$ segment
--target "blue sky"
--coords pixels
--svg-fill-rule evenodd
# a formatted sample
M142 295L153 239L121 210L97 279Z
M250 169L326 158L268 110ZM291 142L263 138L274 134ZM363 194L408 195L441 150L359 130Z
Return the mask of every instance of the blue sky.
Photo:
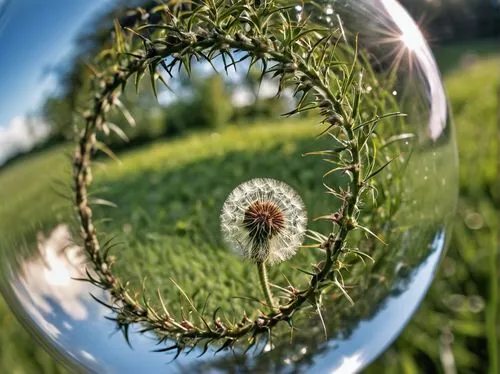
M8 152L25 147L27 140L23 143L22 137L27 134L23 120L30 113L37 111L47 94L54 91L56 87L56 75L50 72L51 68L59 65L75 51L75 39L84 25L88 23L94 13L112 2L109 0L14 0L8 5L6 13L2 18L2 25L0 32L0 164Z

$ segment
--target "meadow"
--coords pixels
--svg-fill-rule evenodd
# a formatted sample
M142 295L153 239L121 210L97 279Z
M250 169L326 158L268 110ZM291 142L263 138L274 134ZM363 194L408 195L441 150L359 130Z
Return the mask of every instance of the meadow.
M316 182L317 161L300 155L318 145L307 139L319 130L304 120L285 124L257 123L245 130L249 137L242 136L237 127L229 127L216 134L210 133L191 134L171 141L153 143L120 155L123 165L104 163L96 171L96 179L102 179L102 197L111 199L119 208L99 208L100 212L113 218L113 226L121 229L123 238L131 240L134 251L128 252L142 255L127 258L126 251L123 260L131 265L124 269L124 275L138 281L142 276L142 268L152 269L147 275L151 282L160 283L165 273L159 264L170 263L180 283L188 282L190 278L182 279L188 264L190 272L215 274L222 277L219 298L225 298L224 290L234 292L245 288L236 279L253 279L256 275L241 263L227 259L224 253L205 250L220 242L210 218L202 214L208 207L217 208L232 189L235 181L261 176L263 169L270 178L300 180L300 193L314 216L323 206L325 201L316 198L323 187ZM460 186L461 196L453 240L439 275L419 312L396 343L368 370L399 373L449 372L442 354L449 353L460 372L480 372L489 364L494 366L498 300L493 286L496 277L495 258L495 243L498 224L495 212L499 206L496 170L495 116L498 84L498 58L488 55L479 60L455 67L446 59L446 84L457 124L461 163ZM36 214L42 228L48 228L71 212L63 198L57 205L47 198L40 203L40 190L52 192L55 181L63 179L69 171L67 159L72 147L61 146L14 164L0 171L0 201L9 201L0 205L0 217L11 220L13 230L30 228L33 211L26 212L22 207L37 202ZM63 371L29 336L1 301L0 306L0 371L10 373L57 373ZM187 238L204 229L194 250ZM13 192L20 183L25 184L21 195ZM179 248L179 251L163 251L165 247ZM224 178L214 174L213 170L223 171ZM198 201L187 207L185 201ZM67 193L63 184L58 192ZM103 222L101 228L106 231L107 223ZM216 265L207 269L203 264ZM184 252L189 247L189 259ZM298 157L292 163L289 157Z
M389 350L370 367L366 372L403 373L435 372L440 373L498 373L499 342L500 332L498 287L498 213L500 206L498 179L498 138L500 58L492 53L495 49L485 47L486 43L479 43L479 52L483 51L483 57L479 57L474 53L467 55L463 51L477 51L472 44L463 45L458 48L438 52L437 57L451 53L454 59L448 57L445 61L445 83L452 109L457 130L460 166L460 197L453 235L446 257L443 261L439 273L424 302L406 329Z

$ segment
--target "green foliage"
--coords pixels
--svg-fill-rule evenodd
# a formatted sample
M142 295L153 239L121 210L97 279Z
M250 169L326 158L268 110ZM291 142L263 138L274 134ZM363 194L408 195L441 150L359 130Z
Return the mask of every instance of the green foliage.
M284 109L281 101L278 101L274 99L259 99L252 105L247 106L240 109L236 120L240 120L242 119L245 121L251 120L255 118L278 118L284 111Z
M468 69L473 64L486 59L493 59L498 56L498 45L500 45L500 40L497 36L496 38L480 39L475 39L468 41L459 42L447 45L436 45L434 49L434 53L439 65L440 70L444 75L448 75L456 71ZM457 90L463 92L463 88L458 88L460 84L458 79L456 78L451 91ZM461 73L455 72L458 76ZM464 88L466 85L461 84Z
M43 109L43 114L44 120L50 125L50 132L49 136L53 139L61 141L70 139L72 135L72 126L74 118L73 109L68 101L59 97L50 97L45 103Z
M233 109L229 93L227 91L226 85L221 75L217 74L213 74L208 77L195 77L189 84L189 88L192 97L178 99L165 108L166 114L167 134L172 135L177 135L190 130L203 129L219 129L227 125L232 115Z
M195 87L195 98L192 108L198 115L199 125L194 127L220 128L226 125L231 117L232 113L232 105L225 89L225 84L221 76L217 74L215 74L201 81L199 87Z
M394 345L372 366L368 372L405 373L425 372L430 373L498 373L500 330L498 292L498 212L500 208L497 155L498 149L497 133L498 97L500 77L498 68L500 61L497 57L474 62L452 71L445 81L455 118L460 153L460 200L449 250L436 279L419 311ZM452 54L459 55L460 48Z

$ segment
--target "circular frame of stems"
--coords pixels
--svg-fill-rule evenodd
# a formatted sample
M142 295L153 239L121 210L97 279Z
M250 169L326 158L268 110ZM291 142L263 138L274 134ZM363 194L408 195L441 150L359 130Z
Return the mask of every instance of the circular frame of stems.
M95 75L92 104L82 115L83 124L73 158L74 201L83 238L83 247L90 261L86 281L109 292L110 302L94 298L113 312L113 318L128 340L129 326L140 323L142 332L153 331L158 338L158 343L173 342L171 346L160 348L159 352L176 351L176 357L186 348L201 347L204 354L213 343L221 350L233 347L244 338L248 350L262 338L270 340L273 327L284 322L291 326L293 316L309 303L320 303L322 291L331 286L341 287L335 273L335 262L344 249L350 231L360 228L371 232L357 223L362 193L373 188L368 182L386 166L374 170L374 164L363 165L362 152L370 152L367 130L384 116L376 116L367 121L360 119L359 104L363 91L356 36L350 46L340 22L336 31L303 16L307 7L316 8L314 2L307 3L300 11L286 1L274 0L261 1L258 7L250 0L233 0L227 1L201 0L189 2L171 1L148 10L138 9L136 26L123 29L116 20L113 47L105 53L107 61L102 69L88 65ZM336 190L328 187L328 191L341 201L341 208L325 217L333 222L335 229L328 235L317 235L318 247L325 251L321 266L310 272L307 286L301 289L290 287L287 299L250 318L243 314L239 323L222 322L217 316L218 309L210 318L199 311L184 293L194 311L189 319L175 318L158 292L161 308L155 309L146 297L141 297L113 272L114 257L100 241L93 219L92 203L88 196L92 181L91 163L95 151L112 152L96 139L98 131L120 131L107 123L107 115L112 108L120 109L131 124L134 120L119 98L127 83L135 78L136 87L147 71L155 94L157 81L161 81L168 87L159 69L170 75L174 69L183 68L190 75L192 60L212 62L218 55L222 57L226 72L244 59L250 59L250 66L261 63L263 73L279 79L279 93L284 88L292 88L300 98L296 107L288 116L311 110L319 111L328 134L336 139L336 148L318 152L323 156L335 158L336 166L327 173L337 172L350 175L348 188ZM333 128L343 133L342 139L334 137ZM337 52L344 58L350 54L351 62L340 61ZM233 55L235 51L244 57L235 62Z

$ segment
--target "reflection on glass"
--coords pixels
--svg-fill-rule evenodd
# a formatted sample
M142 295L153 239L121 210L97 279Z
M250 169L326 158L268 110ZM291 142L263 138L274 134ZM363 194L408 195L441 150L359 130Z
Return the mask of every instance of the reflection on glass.
M171 357L151 352L153 347L151 337L133 332L130 347L116 330L115 323L103 317L110 316L108 310L96 302L90 295L106 299L101 290L89 284L73 279L82 277L84 266L81 248L74 246L67 225L61 224L53 229L46 238L40 232L36 260L20 264L20 271L11 272L8 279L11 289L4 294L10 298L15 311L28 314L30 327L53 345L54 354L73 366L101 372L133 373L148 368L149 372L163 372L166 363ZM262 355L255 354L239 355L220 353L213 358L207 356L194 360L188 355L181 355L169 369L172 373L196 372L212 370L231 373L235 364L248 371L275 370L279 372L299 371L322 372L329 370L340 373L357 371L376 357L384 347L394 339L420 302L433 278L445 240L443 232L435 237L429 250L430 255L415 269L406 273L404 277L393 285L374 286L383 288L383 301L375 308L365 309L364 305L360 305L362 319L345 317L342 328L345 333L324 342L311 335L311 331L316 332L315 324L302 333L298 332L295 348L285 343Z
M0 289L13 312L51 354L73 370L110 373L275 372L343 373L360 371L394 340L419 304L431 282L448 239L448 224L455 205L455 148L445 94L434 59L417 26L396 1L318 1L320 7L311 14L313 19L345 39L359 32L360 50L377 79L364 86L362 107L368 117L379 83L387 84L386 106L400 108L408 117L384 123L379 134L387 134L381 155L399 157L397 166L389 165L380 178L379 206L367 202L363 222L376 231L386 245L360 233L348 243L374 259L342 258L341 270L346 293L336 289L325 292L320 316L312 305L294 319L294 330L278 329L272 343L260 342L245 355L241 350L216 352L212 345L204 356L202 345L190 353L152 352L174 343L169 340L157 346L157 336L134 324L128 332L130 346L105 305L113 298L105 291L83 280L91 267L84 251L72 204L70 155L73 149L73 120L90 97L92 69L81 61L91 61L115 33L114 18L123 26L132 26L135 19L128 7L142 5L145 16L153 6L147 1L55 1L45 5L46 18L22 4L14 6L0 0L0 49L14 52L0 55L0 79L5 99L0 104ZM175 93L159 88L157 102L146 79L136 94L132 83L121 98L131 113L112 114L110 121L117 124L133 142L128 145L116 136L98 135L118 153L119 163L97 156L91 197L101 242L116 243L116 272L140 291L143 278L153 292L146 295L154 299L158 288L179 315L183 304L176 301L179 295L169 278L186 287L212 313L222 304L221 319L236 311L256 309L252 302L239 296L261 298L254 268L236 258L224 247L218 219L224 200L237 184L256 178L275 178L291 185L303 198L313 230L328 232L332 225L314 219L340 208L326 193L321 177L329 168L303 155L329 145L330 139L316 137L322 131L315 116L278 121L279 114L294 108L293 90L284 90L281 99L274 99L280 83L249 70L247 60L239 71L216 75L208 63L194 63L192 80L182 71L167 81ZM306 248L290 264L303 269L319 262L322 254ZM215 109L230 126L200 127L203 112ZM306 282L289 268L281 266L269 272L273 282L286 287L283 275ZM36 24L37 32L19 32L17 24ZM215 105L206 107L206 98L215 98ZM223 72L222 57L213 62ZM324 179L342 185L346 179ZM30 155L15 156L34 149Z

